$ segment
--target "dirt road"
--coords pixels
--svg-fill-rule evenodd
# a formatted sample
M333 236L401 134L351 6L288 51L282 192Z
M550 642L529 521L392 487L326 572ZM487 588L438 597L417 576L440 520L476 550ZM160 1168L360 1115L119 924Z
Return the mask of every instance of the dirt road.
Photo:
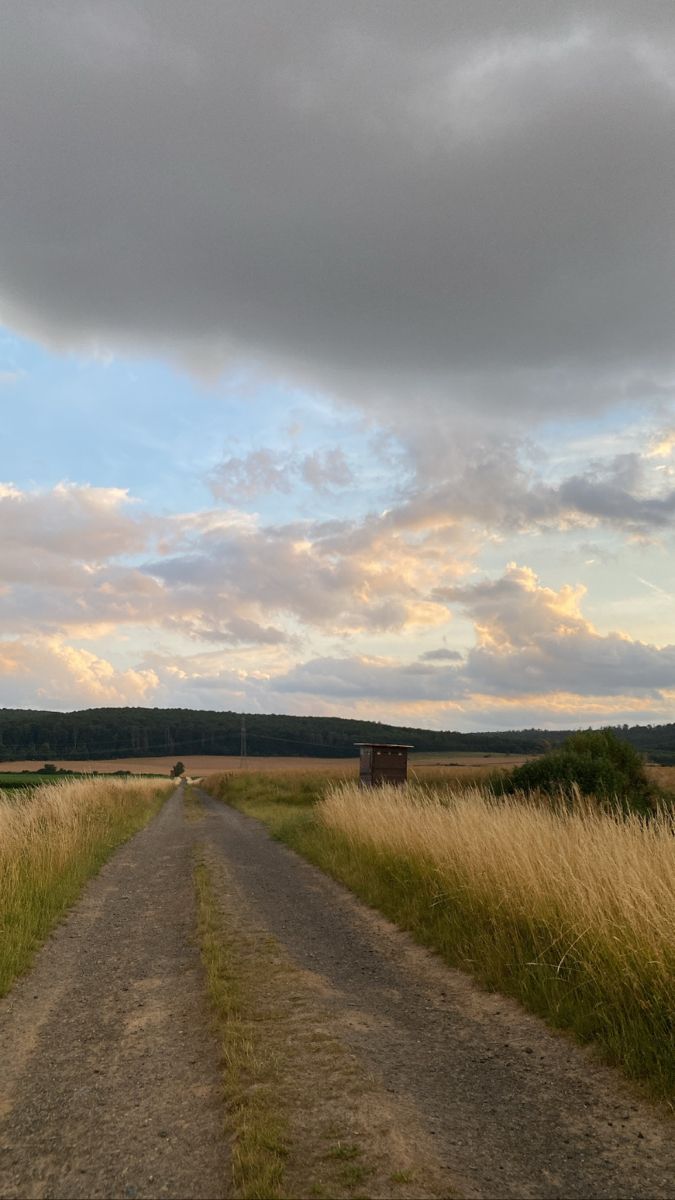
M0 1004L0 1197L221 1197L227 1194L227 1151L222 1138L221 1084L217 1046L210 1031L194 929L190 839L176 793L153 823L119 851L87 888L82 899L38 956L35 967Z
M412 1138L430 1167L423 1194L477 1197L675 1197L675 1142L673 1125L592 1058L505 999L484 994L302 860L270 839L257 823L205 797L203 819L185 822L176 794L156 821L111 861L39 957L35 969L0 1006L3 1123L0 1127L0 1197L223 1196L230 1188L215 1047L204 1005L192 925L191 848L196 845L223 879L225 901L245 927L251 954L263 956L272 938L301 980L287 1007L302 1006L302 1026L329 1028L336 1048L349 1057L351 1078L366 1081L352 1089L370 1115L375 1163L389 1134L391 1145ZM299 1127L312 1124L327 1076L292 1080ZM373 1184L361 1183L354 1195L418 1194L385 1187L374 1168ZM345 1082L331 1084L343 1109L353 1104ZM311 1071L309 1055L296 1054L291 1071ZM269 1010L264 1020L292 1021L292 1013ZM360 1135L369 1137L360 1115Z

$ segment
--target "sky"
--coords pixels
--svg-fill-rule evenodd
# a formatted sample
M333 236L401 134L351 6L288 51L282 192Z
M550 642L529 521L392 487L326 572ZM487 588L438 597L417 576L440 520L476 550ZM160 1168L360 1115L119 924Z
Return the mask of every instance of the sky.
M439 729L558 728L671 721L675 710L675 320L675 8L670 0L531 0L222 0L33 0L27 5L0 0L0 406L0 706L66 710L104 705L139 705L360 717Z

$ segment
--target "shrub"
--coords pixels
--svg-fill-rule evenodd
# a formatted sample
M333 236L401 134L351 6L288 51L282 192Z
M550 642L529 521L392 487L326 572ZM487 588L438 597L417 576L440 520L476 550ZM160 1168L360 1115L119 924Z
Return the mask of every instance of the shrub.
M633 746L618 739L610 729L580 731L572 735L559 747L514 769L504 780L503 790L509 793L519 791L540 792L550 796L572 795L575 789L584 796L591 796L602 802L612 804L618 803L623 810L649 814L656 808L657 790L649 778L643 758Z

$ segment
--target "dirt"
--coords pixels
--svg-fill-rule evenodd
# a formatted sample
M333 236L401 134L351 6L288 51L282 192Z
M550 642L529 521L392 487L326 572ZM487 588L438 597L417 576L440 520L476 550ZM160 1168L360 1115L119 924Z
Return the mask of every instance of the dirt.
M0 1197L221 1197L231 1194L218 1045L212 1030L194 935L192 849L200 845L222 883L224 913L245 938L250 968L258 970L266 1028L282 1055L284 1102L296 1131L289 1172L290 1195L303 1195L303 1173L356 1148L365 1173L350 1194L492 1197L675 1197L675 1127L666 1114L641 1099L614 1072L503 997L485 994L286 848L272 841L258 823L204 796L202 819L184 819L180 788L155 821L112 858L38 956L35 967L0 1004ZM317 1143L328 1136L338 1148L333 1157Z
M117 853L85 891L84 897L38 955L35 967L0 1004L0 1193L1 1197L221 1197L227 1194L228 1156L222 1133L223 1120L218 1046L210 1029L194 932L190 842L178 795L174 795L154 822Z

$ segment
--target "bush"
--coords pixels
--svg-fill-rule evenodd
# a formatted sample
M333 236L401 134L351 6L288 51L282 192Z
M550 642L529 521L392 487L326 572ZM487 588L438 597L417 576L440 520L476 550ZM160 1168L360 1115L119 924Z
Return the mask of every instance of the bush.
M643 758L633 746L618 739L610 729L581 731L572 735L558 748L513 770L504 781L503 790L509 793L517 791L538 791L548 795L571 794L574 787L584 796L592 796L602 802L613 804L618 802L622 810L648 814L655 810L658 791L648 776Z

